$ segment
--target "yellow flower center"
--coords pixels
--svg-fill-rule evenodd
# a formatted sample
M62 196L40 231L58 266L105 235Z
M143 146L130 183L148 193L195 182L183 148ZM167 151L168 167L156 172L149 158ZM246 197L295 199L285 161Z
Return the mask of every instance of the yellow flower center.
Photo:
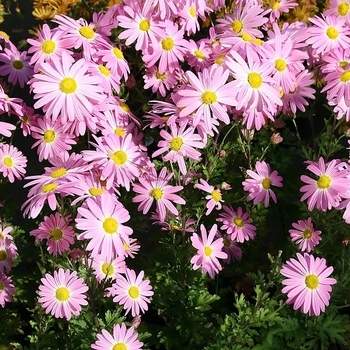
M317 184L318 188L322 189L326 189L330 186L331 180L329 176L325 175L321 175L317 181Z
M304 238L307 239L311 238L312 236L312 231L309 229L305 229L302 233Z
M248 75L248 81L251 87L254 88L260 88L260 85L261 87L263 81L261 75L258 73L253 72Z
M70 294L67 288L63 287L61 287L56 290L56 299L59 299L57 300L64 302L62 301L66 301L69 298Z
M305 281L305 285L310 289L316 289L318 287L319 281L318 277L313 274L309 274L311 275L306 276Z
M119 137L124 137L125 135L125 130L123 128L117 127L114 131L115 134L121 136Z
M250 42L252 41L252 37L247 33L245 33L241 35L242 40L246 42Z
M56 189L58 185L55 183L50 183L52 184L47 184L42 186L42 193L47 193L51 192Z
M279 2L275 2L272 6L272 10L276 10L280 8L280 3Z
M92 196L96 197L101 194L104 193L104 189L100 188L91 188L90 187L89 192Z
M244 220L243 222L242 218L236 217L233 219L233 223L238 227L243 227L244 225Z
M124 151L120 150L114 152L112 158L115 164L119 166L124 164L127 160L127 155Z
M196 11L194 7L192 5L189 10L189 12L192 17L196 17Z
M270 189L270 188L272 181L268 178L264 178L262 182L262 187L266 190Z
M243 23L241 21L237 20L236 20L231 23L231 27L234 32L238 33L242 30L243 26Z
M110 217L109 217L105 219L103 223L103 227L106 233L111 234L115 234L118 228L118 224L116 220L114 218Z
M109 263L103 263L102 267L102 271L105 275L109 276L113 275L114 271L114 268L112 264L111 263L107 264Z
M139 29L142 31L148 31L150 28L150 22L147 20L146 19L142 20L139 24Z
M98 68L101 73L102 74L107 77L111 76L110 75L110 72L108 68L103 65L99 65Z
M162 39L161 42L161 43L163 50L168 51L172 50L174 46L174 42L172 38L168 37L166 39Z
M58 169L57 169L53 171L52 171L50 176L53 178L58 178L64 176L67 172L68 171L64 168L60 168Z
M347 70L340 75L340 79L342 82L346 82L350 80L350 70Z
M346 16L349 10L349 4L345 2L341 2L338 6L337 8L338 14L342 16Z
M216 102L217 100L217 96L215 92L211 91L205 91L201 96L202 102L205 104L211 104Z
M256 39L252 39L252 42L260 46L262 45L262 40L258 38L254 38Z
M19 70L23 69L24 65L22 61L18 60L14 60L12 63L13 67L18 70Z
M221 193L219 191L215 190L214 189L211 193L211 195L215 202L219 202L222 198Z
M157 79L163 81L164 81L164 80L166 77L166 73L160 74L157 70L155 74Z
M46 143L50 143L54 141L55 139L55 133L54 131L49 129L44 132L44 142Z
M120 106L124 112L128 113L130 112L130 108L129 107L126 103L122 102L120 102Z
M124 343L118 343L114 345L112 349L113 350L127 350L127 348Z
M155 188L150 191L150 196L157 200L161 199L163 196L163 191L159 188Z
M326 31L327 36L332 40L333 40L337 39L338 35L338 30L333 27L328 27Z
M211 256L212 252L212 250L209 246L205 246L204 251L204 252L207 257Z
M344 69L345 69L349 62L347 61L340 61L339 64L340 67Z
M52 238L56 241L62 240L61 239L63 235L63 231L62 230L58 228L55 228L51 230L50 234Z
M227 56L225 54L221 54L215 59L215 63L219 65L222 65L223 63L223 58Z
M6 260L7 256L7 252L4 250L0 250L0 261L2 261Z
M224 238L223 242L225 247L230 247L231 245L231 241L229 239L225 238Z
M194 55L198 58L202 60L205 59L205 56L203 52L199 50L195 50L194 53Z
M179 137L175 137L171 140L170 144L170 148L175 151L179 151L181 148L183 144L183 140Z
M46 54L51 54L55 51L56 45L54 41L50 40L47 40L42 43L41 48L42 52Z
M124 58L124 56L120 49L116 48L115 47L112 51L115 56L119 59L120 59L120 60Z
M8 34L5 32L0 30L0 36L1 36L6 39L9 39L10 38Z
M4 285L1 281L0 283L0 290L3 290L4 289Z
M95 35L95 33L91 28L87 26L84 26L79 29L79 33L82 34L80 35L87 39L93 39Z
M67 77L68 78L64 78L60 83L60 90L66 94L70 94L76 91L77 87L77 83L76 82L73 78Z
M3 163L6 165L4 166L11 167L13 166L13 160L9 157L4 157L3 159Z
M287 66L286 62L282 59L276 59L275 62L275 68L279 71L281 72L285 70Z
M134 286L131 286L128 291L129 296L134 299L137 299L139 297L140 293L138 287Z

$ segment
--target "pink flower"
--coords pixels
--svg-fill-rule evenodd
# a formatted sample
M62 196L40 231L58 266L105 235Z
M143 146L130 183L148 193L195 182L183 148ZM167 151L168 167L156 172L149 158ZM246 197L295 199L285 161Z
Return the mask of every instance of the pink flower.
M153 295L152 287L149 280L143 280L144 275L144 271L141 271L137 277L135 271L127 268L125 272L125 278L123 275L119 275L116 282L112 286L109 290L110 294L114 297L113 301L118 303L123 306L127 314L131 311L132 316L134 317L143 313L149 309L147 304L151 302L150 301L149 297Z
M98 282L103 282L109 280L116 280L119 274L125 273L126 264L125 263L124 257L118 257L107 262L105 258L104 260L101 255L96 255L93 259L92 266L95 275Z
M4 177L8 177L9 181L12 183L17 179L22 179L26 172L27 158L15 147L11 145L5 144L0 144L0 171Z
M46 314L50 313L57 318L65 318L69 321L72 315L79 316L81 309L81 305L87 305L86 297L84 293L88 290L88 286L83 282L83 278L78 278L76 270L71 273L69 270L64 271L61 267L58 271L54 271L53 276L49 274L45 274L45 278L40 279L42 284L39 287L39 302L45 310Z
M326 259L312 256L304 252L304 256L297 252L297 260L292 258L283 265L280 273L287 278L282 281L282 284L286 286L281 290L288 295L287 304L293 304L293 309L296 310L300 308L302 312L306 314L319 316L321 312L325 312L325 307L329 305L330 293L333 290L331 286L337 282L334 278L327 277L333 272L333 267L326 267Z
M229 264L234 261L241 260L242 258L243 252L241 248L237 245L236 241L230 239L229 234L225 234L221 237L223 237L223 241L224 245L222 249L225 254L226 252L227 256L227 258L223 261L228 264Z
M2 273L6 271L9 272L12 268L13 260L18 256L16 244L13 241L11 236L8 237L3 238L5 239L0 239L0 273Z
M200 227L201 232L201 236L200 238L196 232L191 237L193 247L197 249L197 254L193 256L191 260L191 264L193 264L193 269L196 270L200 267L202 268L202 274L208 273L211 278L214 278L215 274L216 274L223 269L218 259L224 259L228 258L228 255L222 251L224 245L223 238L215 239L217 232L217 226L215 223L210 230L208 235L205 227L202 223Z
M13 295L17 294L16 290L13 285L11 277L6 276L4 273L0 272L0 304L4 309L6 301L7 302L11 302L13 301L12 296Z
M322 240L321 235L322 232L318 230L314 230L313 225L310 217L306 220L298 220L298 223L291 223L294 229L290 229L289 232L292 240L295 244L299 244L299 249L302 251L311 252L317 244Z
M159 212L159 217L160 221L164 221L166 216L166 208L172 213L177 216L179 213L178 211L172 202L179 204L184 205L185 201L179 196L173 193L183 190L183 186L172 186L167 184L173 176L173 173L166 175L167 171L166 167L163 167L158 176L156 170L152 168L149 174L145 174L144 176L139 178L140 184L133 184L133 191L139 194L131 200L136 203L140 202L138 210L143 212L144 215L149 211L154 201L156 201L156 206Z
M278 0L274 2L273 2L271 6L270 19L271 22L273 22L280 18L281 13L285 13L289 12L290 9L296 6L298 6L298 3L297 2L293 2L293 0Z
M219 188L216 188L208 183L208 182L202 179L199 179L200 183L201 184L195 184L195 187L199 189L208 193L210 194L205 197L208 201L205 208L207 208L206 215L210 214L215 207L217 211L218 209L219 211L222 207L222 206L221 202L223 202L221 192Z
M97 341L93 344L91 344L91 348L97 350L118 349L123 350L121 349L130 350L142 350L143 343L138 340L137 341L138 333L134 332L134 326L127 329L125 323L121 323L121 327L118 323L113 326L113 335L104 329L103 329L101 333L97 334Z
M272 191L271 186L282 187L282 182L283 178L279 176L277 171L275 170L271 172L270 165L263 161L257 161L255 166L256 172L251 170L247 170L247 174L253 179L247 179L242 182L245 191L249 191L249 195L247 196L247 200L249 201L254 199L254 206L261 202L264 202L264 206L268 208L270 196L276 204L277 200L275 193Z

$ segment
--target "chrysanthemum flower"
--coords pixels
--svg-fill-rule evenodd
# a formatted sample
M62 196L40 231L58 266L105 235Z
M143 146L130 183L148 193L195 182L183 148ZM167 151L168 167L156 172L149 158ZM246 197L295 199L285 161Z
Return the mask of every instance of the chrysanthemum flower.
M289 232L292 240L295 244L299 244L299 249L302 251L311 252L317 244L322 240L321 235L322 232L319 230L315 230L311 221L311 217L306 220L298 220L298 223L291 223L294 229L290 229Z
M218 259L225 259L229 256L223 251L224 242L223 244L223 238L219 238L215 239L217 232L217 226L215 223L210 230L208 235L205 227L202 223L200 227L201 234L200 238L196 232L191 237L193 247L197 249L197 253L193 256L191 260L191 264L193 264L193 269L196 270L201 267L202 269L202 274L208 273L211 278L214 278L217 273L223 269Z
M271 10L269 13L270 22L273 22L280 18L281 13L288 13L290 9L296 6L298 6L298 3L293 1L294 0L275 0L277 1L272 1L273 5L271 6Z
M18 255L16 246L12 240L12 237L7 237L4 239L0 239L0 271L1 273L6 271L8 272L12 269L13 259L15 259Z
M242 182L245 191L249 191L249 195L247 196L247 200L254 200L254 206L261 202L264 202L264 206L268 208L270 196L276 204L277 199L275 194L271 188L271 186L282 187L282 182L283 178L279 176L277 170L271 171L270 165L263 161L261 162L257 161L255 166L256 172L251 170L247 170L247 174L253 179L247 179Z
M222 235L224 245L222 249L223 252L227 254L227 258L223 261L229 264L233 261L241 260L242 258L243 253L242 249L238 246L235 240L231 240L231 239L228 234L223 234L225 235Z
M333 272L333 267L326 267L326 259L312 256L304 252L304 256L297 252L297 260L292 258L283 265L280 273L287 278L281 282L285 287L281 290L288 295L287 304L293 304L294 311L301 308L301 311L306 314L319 316L321 312L325 312L325 307L329 305L330 295L332 288L331 286L337 282L334 278L327 277Z
M348 177L348 171L340 169L340 160L335 159L327 163L326 164L321 156L317 162L309 161L305 162L308 164L307 169L317 176L318 176L317 180L303 174L300 179L307 184L300 188L300 192L304 192L301 198L301 202L307 199L308 206L308 210L312 211L315 207L320 210L325 211L338 206L342 198L345 198L350 186L350 180Z
M12 296L13 295L17 294L16 290L13 285L11 277L6 276L4 273L0 272L0 304L3 308L4 307L6 302L11 302L13 301Z
M126 264L125 263L124 256L115 258L110 261L106 261L102 256L98 254L93 258L92 267L94 269L94 273L98 282L101 282L107 280L116 280L119 274L125 273Z
M0 239L4 241L7 237L8 238L12 241L13 241L13 238L10 233L13 229L11 226L7 226L6 228L0 219ZM3 206L1 205L0 205L1 208Z
M204 198L208 200L206 207L207 208L206 215L210 214L215 207L217 209L215 210L219 210L223 207L221 203L225 201L222 200L222 195L220 189L215 187L211 185L206 181L202 179L199 179L200 183L201 184L195 184L195 187L205 192L210 193Z
M97 341L93 344L91 344L91 348L97 350L105 350L109 349L118 350L142 350L143 343L138 340L137 341L138 333L134 331L134 327L127 328L124 322L120 325L116 323L113 327L113 335L104 329L103 329L101 333L97 334Z
M22 179L26 172L27 158L15 147L11 145L7 144L0 144L0 171L3 175L3 176L8 178L12 184L16 179Z
M47 273L44 278L40 279L42 284L39 287L39 301L47 314L50 313L57 318L65 318L69 321L72 315L79 316L81 309L81 305L87 305L86 295L84 293L88 290L88 286L84 282L83 278L78 278L76 271L71 272L68 270L64 271L61 267L58 271L54 271L53 276Z
M147 304L151 302L150 301L149 297L153 295L152 287L149 280L143 280L144 275L144 271L141 271L137 276L135 271L127 268L125 272L125 278L123 275L119 275L116 282L112 286L109 290L113 297L113 301L118 303L123 306L127 314L131 311L132 316L134 317L143 313L149 309Z
M350 23L350 1L348 0L330 0L329 4L329 8L328 8L323 12L325 16L333 16L343 18L345 18L348 26Z
M171 73L170 71L165 71L164 73L160 74L156 66L152 66L146 69L146 73L143 77L145 83L144 88L147 89L152 88L152 92L155 93L158 91L161 95L161 96L165 97L168 90L172 89L175 85L177 83L176 72Z

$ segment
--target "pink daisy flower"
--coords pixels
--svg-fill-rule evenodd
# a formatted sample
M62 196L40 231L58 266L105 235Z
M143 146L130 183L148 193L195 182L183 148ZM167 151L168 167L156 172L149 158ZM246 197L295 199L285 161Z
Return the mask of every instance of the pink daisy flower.
M113 327L113 335L104 329L103 329L101 333L97 334L97 341L93 344L91 344L91 348L97 350L105 350L109 349L122 350L142 350L144 344L138 340L137 341L138 333L134 332L134 327L127 328L124 322L120 325L116 323Z
M3 241L7 238L9 238L12 242L13 240L13 238L10 233L13 229L11 226L7 226L6 228L0 219L0 239L4 240ZM3 206L1 205L0 205L1 208Z
M132 316L134 317L143 313L149 309L147 304L151 302L150 301L149 297L153 295L152 287L149 280L143 280L144 275L144 271L141 271L137 277L135 271L127 268L125 272L125 278L123 275L119 275L116 282L108 289L110 293L113 297L113 301L118 303L123 306L127 314L131 311Z
M7 237L4 239L0 239L0 273L2 273L6 271L9 272L12 268L13 261L18 255L16 246L12 240L12 237Z
M207 208L206 215L210 214L215 207L217 209L215 210L219 210L223 207L221 203L225 201L222 200L222 195L220 189L215 187L211 185L206 181L202 179L199 179L200 183L201 184L195 184L195 187L205 192L210 193L204 198L208 200L206 207Z
M300 308L303 313L318 316L325 311L325 307L329 305L330 295L332 288L331 286L337 282L334 278L327 277L333 272L333 267L326 267L326 259L312 256L304 252L304 256L297 252L297 260L292 258L283 265L280 273L287 278L282 281L282 284L286 286L281 290L288 295L287 304L293 304L293 309L296 310Z
M6 276L4 273L0 272L0 304L4 309L6 301L7 302L11 302L13 301L12 296L13 295L17 294L16 290L13 285L11 277Z
M144 88L147 89L151 88L153 93L160 92L161 96L165 97L168 91L172 89L175 85L177 83L176 72L170 73L170 71L165 71L164 73L160 74L156 66L152 66L146 69L146 73L143 77L145 83Z
M337 207L340 203L341 199L345 197L349 189L350 181L347 170L340 169L340 161L335 159L327 163L326 164L321 156L317 162L309 161L305 162L308 164L307 169L317 176L317 180L309 177L310 176L302 175L300 180L307 184L300 188L300 192L304 192L301 198L301 202L307 199L308 206L308 210L312 211L315 207L319 210L325 211L329 210L333 207Z
M254 200L254 206L261 202L264 202L264 206L268 208L270 196L276 204L277 199L275 194L271 188L271 186L282 187L282 182L283 178L279 176L277 170L271 171L270 165L264 161L257 161L255 166L256 172L251 170L247 170L247 174L253 179L247 179L242 182L245 191L249 191L249 195L247 197L247 201Z
M344 18L347 20L347 24L350 24L349 19L350 21L350 1L348 0L330 0L329 7L324 11L324 15L327 16L334 16L342 18Z
M124 256L115 258L110 261L106 261L101 255L96 255L93 259L92 265L97 281L101 283L101 282L109 280L116 280L119 274L125 273L126 264L124 258Z
M140 203L137 209L145 214L149 211L154 201L156 201L156 206L159 213L159 217L160 221L164 221L166 216L166 208L172 213L177 216L179 213L177 209L172 202L182 205L186 202L179 196L173 193L183 190L183 186L172 186L167 184L173 176L173 173L166 175L167 171L166 167L163 167L158 176L154 168L152 168L150 173L146 174L138 179L141 184L133 184L133 191L139 194L132 198L133 203Z
M293 2L293 0L276 0L271 7L270 18L270 22L273 22L280 18L280 15L283 13L288 13L290 9L296 6L298 6L298 3L297 2Z
M302 251L311 252L314 248L322 240L321 235L322 232L318 230L315 230L311 221L311 217L306 220L298 220L298 223L291 223L294 229L290 229L289 232L292 240L295 244L299 244L299 249Z
M197 249L197 253L193 256L191 260L191 264L193 264L193 269L196 270L201 267L202 269L202 274L208 273L211 278L214 278L217 273L223 269L218 259L227 259L228 255L222 251L224 245L223 238L219 238L215 239L217 232L217 226L215 223L210 230L208 235L205 227L202 223L200 227L201 234L200 238L196 232L191 237L193 247Z
M22 179L26 172L27 158L15 147L11 145L5 144L0 144L0 171L3 175L3 176L8 178L12 184L16 179Z
M226 231L232 241L243 242L246 240L254 239L256 235L256 227L251 224L251 220L249 220L247 212L243 212L242 208L240 207L235 210L230 206L223 205L224 212L219 214L220 217L215 220L224 224L221 227L221 229Z
M222 249L223 252L227 254L227 258L223 261L228 264L229 264L234 261L238 261L242 259L243 252L241 248L237 245L236 241L231 240L228 234L226 234L222 236L224 245Z
M62 255L66 251L70 250L70 246L74 244L75 238L75 233L73 227L68 225L71 220L69 216L62 217L57 211L54 215L46 216L44 217L44 221L40 223L38 229L30 231L30 235L34 236L38 242L39 241L47 239L48 252L56 256L57 254Z
M42 284L39 287L39 302L45 310L46 314L50 313L57 318L65 318L69 321L72 315L78 316L80 313L82 305L87 305L86 295L84 293L88 291L88 287L84 282L83 278L78 278L76 271L71 272L68 270L64 271L61 267L58 271L54 271L53 276L47 273L44 278L40 279Z

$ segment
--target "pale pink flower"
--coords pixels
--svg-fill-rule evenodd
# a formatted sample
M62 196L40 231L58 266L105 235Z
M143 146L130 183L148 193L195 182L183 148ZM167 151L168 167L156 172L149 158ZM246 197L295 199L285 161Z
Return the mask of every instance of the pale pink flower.
M311 218L306 219L308 220L300 220L296 223L291 223L294 229L290 229L289 231L291 239L294 243L299 245L299 249L302 251L311 252L314 248L322 240L321 235L322 232L319 230L315 230L312 223Z
M288 13L290 9L294 7L299 5L298 3L293 1L294 0L276 0L271 6L271 10L269 7L270 13L269 11L269 16L270 22L273 22L280 18L281 14L286 13Z
M12 268L13 260L18 256L17 249L17 248L11 237L5 237L4 239L0 239L0 273L2 273L6 271L9 272Z
M98 282L100 283L109 280L116 280L119 274L125 273L126 264L125 263L124 257L118 257L109 261L105 259L99 254L93 258L92 267L94 269L94 273Z
M207 210L205 215L209 215L215 207L216 210L220 210L222 208L222 204L220 203L224 202L222 199L222 195L220 189L215 187L211 185L206 181L202 179L199 179L200 183L195 184L195 187L205 192L210 193L204 198L208 201L206 205Z
M173 17L171 16L176 16L178 12L177 10L177 6L175 2L166 0L145 0L144 5L145 6L149 7L150 6L153 8L154 12L154 16L157 17L159 16L161 20L164 20Z
M172 73L168 70L161 74L159 73L158 69L155 65L145 69L146 73L143 77L145 83L144 88L147 89L151 88L153 93L159 92L161 96L165 97L167 92L173 88L177 82L176 71Z
M16 179L22 179L26 172L27 158L15 147L11 145L5 144L0 144L0 173L2 173L4 177L7 177L12 184Z
M11 277L6 276L4 273L0 272L0 304L4 309L6 301L7 302L11 302L13 301L12 296L17 294L16 290L13 285Z
M350 1L348 0L330 0L329 3L329 8L328 8L322 13L326 16L333 16L343 18L347 19L346 20L347 25L349 25L350 23Z

